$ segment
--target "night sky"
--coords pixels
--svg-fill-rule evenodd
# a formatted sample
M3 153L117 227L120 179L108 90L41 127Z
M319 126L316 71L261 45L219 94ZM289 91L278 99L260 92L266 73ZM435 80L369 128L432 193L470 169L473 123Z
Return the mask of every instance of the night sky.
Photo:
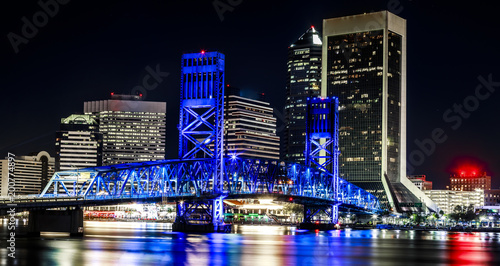
M17 54L8 38L10 32L22 38L23 16L32 23L34 14L42 10L37 1L11 1L2 3L0 28L2 37L0 44L1 57L0 138L0 157L9 151L21 156L34 151L47 150L54 156L55 131L59 128L60 118L83 111L83 101L108 99L111 92L131 93L147 73L146 66L170 73L155 90L147 91L146 100L167 101L167 158L175 158L177 154L180 63L182 53L204 50L219 50L226 55L226 82L251 94L265 92L268 100L279 113L284 113L287 47L312 25L321 31L322 19L390 9L407 20L407 49L408 154L417 155L415 141L431 138L435 129L442 129L447 138L424 157L413 160L415 168L410 174L425 174L434 184L434 188L444 188L448 183L449 173L464 164L477 165L492 175L492 187L500 187L499 133L500 89L500 73L498 64L500 56L497 8L473 1L461 6L459 2L439 3L432 1L402 1L391 6L394 1L277 1L233 0L231 10L223 13L222 21L211 1L152 1L89 1L65 0L43 26L43 16L37 31L17 45ZM476 87L482 84L478 78L482 76L487 82L490 74L497 92L481 88L481 101L475 94ZM453 112L454 104L464 105L464 100L469 108L460 115ZM443 114L448 114L448 121L443 120Z

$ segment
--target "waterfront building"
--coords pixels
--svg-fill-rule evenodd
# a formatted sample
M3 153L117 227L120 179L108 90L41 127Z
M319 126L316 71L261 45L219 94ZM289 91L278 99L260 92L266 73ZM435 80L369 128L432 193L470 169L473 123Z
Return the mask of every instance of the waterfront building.
M42 151L26 156L15 156L15 164L13 173L10 177L11 184L14 184L15 195L40 194L50 178L53 176L55 167L55 160L47 151ZM7 158L0 160L0 196L8 196L9 177L8 160Z
M468 206L471 204L476 207L483 206L485 201L484 198L485 195L483 190L478 190L472 191L464 191L442 190L425 190L424 192L432 201L436 203L439 208L446 214L452 213L455 206Z
M276 119L273 115L273 109L268 102L253 99L246 97L242 97L237 89L226 89L224 113L225 129L224 138L225 154L231 156L278 160L280 153L280 139L276 134Z
M304 152L306 133L306 123L305 119L306 113L307 98L319 96L320 92L322 44L320 33L312 26L294 42L288 49L287 72L286 98L285 111L285 123L282 150L284 160L300 163L304 163Z
M99 127L99 131L103 136L102 164L106 165L144 161L149 161L162 160L165 158L166 116L166 102L143 101L142 95L120 95L112 93L110 100L88 101L84 103L84 113L92 116L98 123Z
M89 115L77 114L73 114L68 117L61 119L60 130L56 134L56 150L55 165L56 171L62 171L76 169L99 166L102 166L102 133L99 132L98 122Z

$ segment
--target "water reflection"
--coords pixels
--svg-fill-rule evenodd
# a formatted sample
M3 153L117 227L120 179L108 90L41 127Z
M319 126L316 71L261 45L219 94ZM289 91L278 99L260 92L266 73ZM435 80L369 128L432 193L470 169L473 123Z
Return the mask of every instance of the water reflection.
M418 264L500 264L499 256L495 256L500 250L500 235L496 233L454 233L441 231L387 230L335 230L323 232L311 232L283 226L235 226L233 234L188 234L171 232L171 225L159 223L85 222L85 236L81 238L71 238L66 235L56 234L45 234L38 238L16 238L16 261L7 260L6 248L0 250L0 264L38 265L41 261L48 265L248 265L256 266L265 265L335 265L356 264L403 265L411 262ZM2 225L0 233L2 240L7 238L7 228Z

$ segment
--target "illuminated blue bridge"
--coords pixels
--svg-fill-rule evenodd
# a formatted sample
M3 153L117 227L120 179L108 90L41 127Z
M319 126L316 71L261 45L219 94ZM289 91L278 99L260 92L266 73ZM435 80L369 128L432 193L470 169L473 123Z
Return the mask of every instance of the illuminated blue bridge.
M86 202L91 205L97 204L93 201L119 202L130 201L140 201L144 199L172 201L221 198L230 199L267 196L271 198L281 199L311 206L323 206L340 205L346 208L373 213L379 211L378 201L373 195L348 182L341 179L337 190L330 174L301 165L282 162L234 158L229 157L224 160L225 167L223 189L220 193L213 189L214 179L213 159L168 160L107 166L60 172L55 173L41 194L39 198L77 198L77 201Z
M283 202L293 202L304 206L304 227L309 226L318 214L329 218L323 224L332 225L337 223L339 209L369 213L376 213L382 210L376 197L360 188L338 177L338 98L308 98L306 125L306 144L305 149L306 165L248 158L239 158L236 153L224 157L224 55L216 51L183 55L182 61L180 114L179 125L179 159L114 165L60 172L55 173L39 196L15 200L16 208L30 210L30 230L36 233L42 230L57 214L46 212L46 208L67 206L76 210L65 215L71 220L70 232L84 230L80 206L115 204L123 202L166 201L175 201L177 214L173 227L174 231L227 231L228 227L224 222L224 199L265 198ZM8 205L2 204L0 209L7 209Z

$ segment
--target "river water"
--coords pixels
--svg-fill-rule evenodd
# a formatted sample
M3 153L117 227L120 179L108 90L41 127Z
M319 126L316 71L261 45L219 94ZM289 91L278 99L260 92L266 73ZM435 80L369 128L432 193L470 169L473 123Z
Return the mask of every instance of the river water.
M500 265L500 233L458 233L440 231L386 230L340 230L321 232L313 232L297 230L293 227L275 226L235 226L235 233L227 234L190 234L171 232L169 224L138 222L99 222L87 221L85 225L85 236L78 238L71 238L64 234L44 234L37 238L16 237L16 246L15 259L8 257L7 240L8 231L5 223L1 224L0 232L2 247L0 251L0 265L188 265L249 265L253 266L274 265L456 265ZM21 232L23 228L22 221L19 225Z

